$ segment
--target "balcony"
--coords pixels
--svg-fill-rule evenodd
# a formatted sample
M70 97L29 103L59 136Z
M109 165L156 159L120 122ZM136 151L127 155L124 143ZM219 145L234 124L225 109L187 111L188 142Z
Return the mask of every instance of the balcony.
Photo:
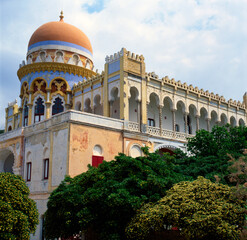
M178 132L170 130L164 129L163 129L156 127L146 126L141 128L139 123L133 122L128 122L126 121L124 125L124 129L128 131L135 132L140 132L144 134L147 134L154 137L159 137L167 139L177 140L180 141L187 142L187 138L195 137L194 136L194 135L183 133L185 132Z

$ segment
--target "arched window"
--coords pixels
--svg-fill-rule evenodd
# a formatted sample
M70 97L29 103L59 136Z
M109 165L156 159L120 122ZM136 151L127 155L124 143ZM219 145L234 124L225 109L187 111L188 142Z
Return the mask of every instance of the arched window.
M54 103L52 107L52 115L54 115L64 111L64 108L63 103L61 99L62 98L57 97L56 99L55 97Z
M34 122L39 122L43 120L44 118L44 103L43 99L39 97L36 101L35 104L34 120Z
M175 131L178 132L180 131L179 126L178 124L175 124Z
M24 112L23 125L24 127L28 125L28 109L27 102L25 102L24 108Z
M9 126L8 129L8 131L12 131L12 126Z

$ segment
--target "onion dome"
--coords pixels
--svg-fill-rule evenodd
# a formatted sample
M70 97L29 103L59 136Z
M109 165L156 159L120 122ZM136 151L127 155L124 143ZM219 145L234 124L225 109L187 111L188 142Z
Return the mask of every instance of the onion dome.
M51 49L62 50L76 53L84 56L92 60L93 50L90 41L86 35L86 34L76 27L63 21L63 14L61 11L60 21L49 22L39 27L33 34L30 39L28 46L28 51L27 55L28 55L36 51L42 50L42 49L46 50Z

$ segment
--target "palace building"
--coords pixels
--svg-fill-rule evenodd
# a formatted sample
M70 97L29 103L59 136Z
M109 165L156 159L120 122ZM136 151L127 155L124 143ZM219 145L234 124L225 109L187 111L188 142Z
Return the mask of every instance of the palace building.
M160 78L154 73L146 73L144 57L130 52L123 48L118 52L106 57L103 72L99 73L95 71L92 46L87 36L79 29L63 21L63 14L61 13L60 20L42 25L31 36L25 61L20 64L17 74L20 81L20 107L16 101L9 103L6 109L6 116L5 133L0 135L0 172L10 172L21 175L26 181L31 193L30 197L36 201L39 212L40 222L35 235L32 239L42 239L42 221L49 195L60 183L66 175L75 176L87 170L87 164L97 167L103 160L110 161L120 152L134 157L142 155L141 147L146 145L150 147L151 151L170 152L177 148L187 151L185 145L188 137L194 136L197 130L202 129L211 130L214 125L224 125L228 123L233 126L246 125L247 121L247 92L243 97L243 102L236 102L231 99L227 101L224 97L167 77Z

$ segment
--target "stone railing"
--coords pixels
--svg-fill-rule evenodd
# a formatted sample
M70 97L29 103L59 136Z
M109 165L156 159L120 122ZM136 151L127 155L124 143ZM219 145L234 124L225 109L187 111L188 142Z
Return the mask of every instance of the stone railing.
M129 130L130 131L140 132L140 124L136 122L132 122L128 121L129 122L125 123L125 129Z
M153 136L161 137L163 138L177 140L187 142L187 138L190 138L195 136L191 134L187 134L183 132L175 132L171 130L163 129L156 127L147 126L147 128L145 132L142 132ZM125 130L133 131L136 132L140 132L140 127L139 123L133 122L125 122L124 126Z
M175 134L174 138L178 140L187 141L187 137L186 133L179 132L175 132Z
M174 138L174 131L170 130L162 129L162 135L160 136L167 138Z
M156 127L154 127L148 126L147 131L148 134L156 136L160 136L160 128Z

